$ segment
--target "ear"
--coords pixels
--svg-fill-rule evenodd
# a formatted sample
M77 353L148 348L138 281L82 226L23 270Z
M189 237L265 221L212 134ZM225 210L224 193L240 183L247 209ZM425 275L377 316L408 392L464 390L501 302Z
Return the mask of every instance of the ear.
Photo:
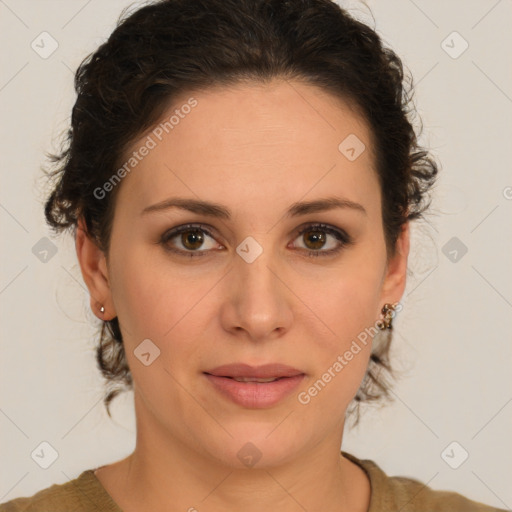
M406 284L407 264L410 245L410 237L409 222L407 221L403 226L400 234L396 242L396 249L395 254L388 262L385 275L383 281L381 292L381 308L386 302L393 303L398 302L401 298L404 292Z
M95 315L102 320L108 320L114 318L116 315L112 300L106 258L102 250L98 247L96 243L88 234L83 217L79 218L75 238L75 246L77 255L81 269L82 276L90 294L90 302L91 308ZM100 307L105 307L105 311L101 314Z

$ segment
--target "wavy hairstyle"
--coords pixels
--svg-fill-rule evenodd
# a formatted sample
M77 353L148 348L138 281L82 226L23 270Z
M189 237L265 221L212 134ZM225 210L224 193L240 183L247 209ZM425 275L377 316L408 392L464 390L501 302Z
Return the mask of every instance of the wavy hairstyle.
M428 193L435 181L438 170L434 157L418 144L411 115L417 115L412 102L413 92L412 77L404 72L401 60L391 49L385 47L377 33L331 0L158 0L130 12L124 11L108 40L83 60L75 74L76 101L72 110L71 123L59 154L49 154L50 169L44 171L53 185L45 204L45 218L55 233L71 228L75 236L79 218L83 217L89 237L108 255L113 215L119 185L101 200L93 192L108 180L121 163L124 152L137 137L155 125L174 98L190 92L220 85L230 86L243 82L266 83L275 78L298 80L325 90L348 102L368 124L373 138L375 161L382 197L382 217L388 257L394 254L401 229L406 222L422 217L430 202ZM121 391L132 388L132 379L125 355L118 317L102 324L95 358L108 386L103 402L110 417L109 403ZM367 371L349 410L356 413L355 425L359 420L359 403L390 397L389 376L394 376L389 359L391 332L387 331L373 349Z

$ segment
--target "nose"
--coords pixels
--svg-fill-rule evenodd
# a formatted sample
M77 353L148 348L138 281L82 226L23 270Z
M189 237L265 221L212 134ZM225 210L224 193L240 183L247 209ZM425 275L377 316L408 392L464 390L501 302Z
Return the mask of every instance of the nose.
M233 266L226 277L225 290L220 316L222 325L225 330L234 334L256 341L280 337L289 330L293 320L293 294L287 286L284 272L270 251L265 251L252 262L245 261L243 257L236 255Z

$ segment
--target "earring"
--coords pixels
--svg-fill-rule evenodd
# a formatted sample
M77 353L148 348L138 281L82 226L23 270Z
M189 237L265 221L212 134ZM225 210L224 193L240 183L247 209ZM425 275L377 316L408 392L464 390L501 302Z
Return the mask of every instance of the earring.
M103 313L105 312L105 310L104 306L101 306L100 308L100 312Z
M376 326L381 330L392 329L392 320L394 316L394 312L398 305L398 301L397 303L391 304L386 302L382 308L381 312L383 319L377 321Z

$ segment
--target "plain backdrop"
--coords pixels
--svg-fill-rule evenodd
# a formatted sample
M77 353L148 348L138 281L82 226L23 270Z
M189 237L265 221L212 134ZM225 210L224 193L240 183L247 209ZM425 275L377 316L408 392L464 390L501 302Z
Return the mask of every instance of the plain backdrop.
M359 457L373 459L387 474L414 477L436 489L449 489L500 508L512 507L512 428L511 324L512 300L511 241L512 207L512 67L510 62L512 2L488 0L430 2L423 0L380 1L340 3L358 18L370 24L399 55L416 80L415 103L424 125L420 141L431 149L442 167L430 216L413 228L409 281L403 299L404 309L397 319L392 356L395 366L404 373L394 388L395 401L385 407L365 409L359 427L345 430L343 449ZM113 401L111 421L102 406L103 382L94 360L95 332L100 322L92 315L70 235L52 239L43 219L45 182L40 171L46 151L55 150L61 133L67 128L74 99L73 74L80 61L110 34L123 7L134 4L123 0L1 0L0 5L0 66L1 160L0 219L2 231L0 291L1 367L0 429L1 443L0 502L31 494L54 483L62 483L78 476L82 471L123 458L134 449L135 429L131 392ZM59 455L49 469L40 468L31 455L48 442ZM41 252L53 245L55 254L49 253L41 259Z

